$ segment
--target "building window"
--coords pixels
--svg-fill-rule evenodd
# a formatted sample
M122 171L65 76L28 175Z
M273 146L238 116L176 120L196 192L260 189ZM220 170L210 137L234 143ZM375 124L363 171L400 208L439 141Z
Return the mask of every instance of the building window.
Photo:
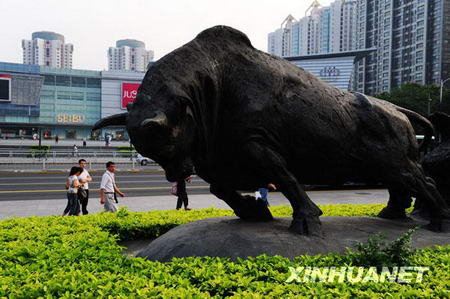
M76 87L86 87L86 78L84 77L72 77L72 82L71 86Z
M44 75L44 85L48 85L53 86L55 85L55 76L51 75Z
M94 88L100 88L101 86L101 80L96 78L87 78L87 87Z
M66 86L70 87L71 86L71 82L69 81L71 81L69 76L56 76L56 86Z

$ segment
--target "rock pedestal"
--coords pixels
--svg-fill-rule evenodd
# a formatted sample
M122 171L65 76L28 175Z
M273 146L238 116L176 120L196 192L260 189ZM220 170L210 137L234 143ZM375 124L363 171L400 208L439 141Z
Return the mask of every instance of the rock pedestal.
M352 247L358 242L366 242L370 235L381 232L385 232L387 241L391 241L410 229L423 224L410 219L402 220L392 220L370 217L330 217L321 217L322 227L324 234L323 238L298 235L288 230L292 218L277 218L270 222L245 222L236 217L230 217L210 218L182 225L173 229L151 242L148 246L138 253L138 256L156 261L168 261L175 257L203 256L220 257L228 257L234 260L238 257L245 258L249 256L257 256L262 254L273 255L279 255L290 258L304 254L311 255L333 253L344 253L346 247ZM437 233L421 229L413 234L412 242L414 249L433 245L445 245L450 244L450 233Z

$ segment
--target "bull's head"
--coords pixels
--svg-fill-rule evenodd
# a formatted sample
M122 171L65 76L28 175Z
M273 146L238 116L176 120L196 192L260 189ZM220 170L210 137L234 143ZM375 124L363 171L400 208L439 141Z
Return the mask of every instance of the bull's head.
M111 125L126 125L132 143L138 152L143 155L152 159L164 168L167 180L174 182L174 181L185 178L193 173L192 152L192 147L194 139L194 122L191 110L183 98L171 95L167 95L162 98L159 95L154 98L140 91L139 91L135 102L127 105L128 112L111 116L98 121L92 130Z

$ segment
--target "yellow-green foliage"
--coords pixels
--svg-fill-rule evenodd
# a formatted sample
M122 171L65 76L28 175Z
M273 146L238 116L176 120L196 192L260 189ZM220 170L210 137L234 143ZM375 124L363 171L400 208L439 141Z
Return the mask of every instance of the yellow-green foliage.
M138 258L133 258L122 255L122 248L116 243L120 239L134 239L140 237L153 238L180 224L204 218L232 215L232 211L212 209L192 211L157 211L145 213L136 213L122 209L116 214L105 213L80 217L43 217L17 218L0 221L0 297L20 298L55 297L70 298L74 297L85 298L100 297L141 298L153 296L168 298L190 297L201 298L233 296L237 298L338 297L361 297L366 298L397 297L448 297L450 276L450 246L419 250L413 258L412 264L431 267L421 284L375 283L354 284L346 283L286 283L289 273L289 267L308 266L344 266L352 263L348 255L335 255L299 256L293 262L285 258L264 256L233 262L222 258L190 258L176 259L167 263L151 262ZM374 216L383 205L329 205L321 207L325 215ZM293 212L287 207L273 207L272 211L275 216L288 216Z

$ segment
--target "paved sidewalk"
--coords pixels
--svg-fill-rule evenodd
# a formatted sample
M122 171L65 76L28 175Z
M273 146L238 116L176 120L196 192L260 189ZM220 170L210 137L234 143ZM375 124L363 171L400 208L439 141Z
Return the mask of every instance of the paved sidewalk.
M44 216L57 215L62 214L68 200L62 196L60 200L43 200L1 201L0 219L15 217ZM316 204L364 204L387 203L388 198L388 194L387 190L371 190L353 190L331 191L312 191L306 192ZM177 197L168 195L166 196L158 196L119 198L119 206L126 206L132 211L171 210L175 209ZM228 205L221 200L210 194L204 195L189 195L189 207L196 209L202 209L211 207L215 207L221 209L229 209ZM92 215L103 211L103 207L99 202L98 194L92 193L92 197L89 201L88 209ZM280 193L276 192L269 194L269 201L272 206L283 205L289 205L289 201Z

